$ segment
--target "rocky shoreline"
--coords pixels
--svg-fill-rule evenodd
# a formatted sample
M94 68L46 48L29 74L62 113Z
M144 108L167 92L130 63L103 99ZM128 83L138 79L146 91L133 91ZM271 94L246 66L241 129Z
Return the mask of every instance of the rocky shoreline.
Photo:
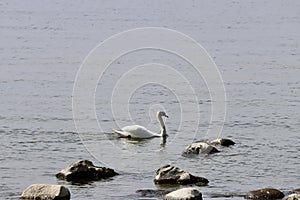
M206 178L190 174L184 170L174 166L166 165L156 170L156 175L153 180L155 184L162 184L166 186L165 189L156 190L150 189L139 189L135 192L141 197L153 197L166 200L202 200L202 194L199 190L200 187L194 187L197 186L207 186L209 182ZM79 161L69 165L56 174L56 178L70 182L79 181L79 182L86 181L100 181L120 174L113 169L95 166L91 161L85 160ZM71 197L71 191L66 187L61 185L39 184L33 184L24 190L21 196L22 199L41 200L69 200ZM274 188L265 188L251 191L241 196L246 199L269 200L300 200L300 188L292 190L285 195L282 191ZM181 185L182 188L172 190L172 188L167 185L172 186ZM221 197L228 198L228 195L220 195L219 198Z

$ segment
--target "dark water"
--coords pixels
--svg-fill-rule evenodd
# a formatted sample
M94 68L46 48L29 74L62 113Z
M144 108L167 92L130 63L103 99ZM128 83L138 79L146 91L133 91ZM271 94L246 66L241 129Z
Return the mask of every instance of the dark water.
M157 189L153 182L157 166L171 163L194 174L203 176L210 180L209 186L198 188L206 199L217 197L224 200L226 195L234 195L233 199L242 199L238 196L250 190L265 187L273 187L286 191L299 187L300 118L299 114L300 74L300 35L300 18L298 13L300 6L298 1L247 2L229 1L208 1L204 2L190 1L143 1L121 2L51 1L1 1L0 6L0 51L1 55L0 92L1 100L0 115L1 161L0 194L3 199L18 199L22 191L29 185L35 183L65 184L71 191L73 199L136 199L140 197L134 192L139 189ZM106 115L109 110L109 95L112 87L109 81L117 79L114 75L125 69L123 66L148 62L162 62L177 66L180 73L186 74L193 83L198 81L189 70L186 63L164 53L147 51L128 56L117 61L107 73L105 84L95 95L97 114L105 132L95 130L82 135L77 134L73 120L72 109L72 91L77 71L88 52L109 36L128 29L147 26L167 27L187 34L204 46L218 66L225 85L227 98L227 112L222 136L232 138L238 143L235 147L225 149L219 154L194 158L183 158L180 154L184 147L191 142L184 137L176 137L180 118L180 106L172 92L166 88L155 85L148 85L137 90L132 96L129 106L134 121L156 131L155 119L150 118L159 105L164 107L170 116L166 123L169 136L166 146L161 146L160 138L139 142L120 140L110 133L116 120L126 124L131 122L125 118L114 119ZM74 185L56 180L55 174L67 165L81 159L90 159L97 165L103 165L103 160L94 158L96 152L98 157L111 157L113 161L116 154L110 150L112 144L117 148L131 152L117 163L107 163L116 169L121 175L108 180L81 185ZM205 134L209 124L211 104L208 91L200 78L196 88L200 109L200 122L198 134L195 139L211 138ZM190 125L195 118L183 122L181 130L188 134L192 132ZM178 144L177 149L170 151L175 137ZM186 114L192 114L194 110L186 110Z

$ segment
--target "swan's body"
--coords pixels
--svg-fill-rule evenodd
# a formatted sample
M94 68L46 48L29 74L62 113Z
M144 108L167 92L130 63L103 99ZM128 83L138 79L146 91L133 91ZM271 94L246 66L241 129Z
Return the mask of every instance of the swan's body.
M165 125L163 119L162 121L162 116L167 117L168 117L166 113L164 111L161 111L157 112L157 118L159 122L160 126L160 133L155 133L149 130L142 126L138 125L132 125L123 127L121 130L114 130L115 133L119 135L119 137L133 138L136 139L144 139L156 137L163 137L167 136L166 131Z
M186 147L186 148L183 153L184 154L186 155L191 154L210 154L219 152L220 151L213 146L207 142L203 141L197 141L199 142L195 142Z
M129 126L126 126L124 127L120 130L114 130L116 134L117 134L121 137L134 138L147 138L156 137L160 137L161 135L157 133L155 133L149 130L142 126L138 125L133 125Z

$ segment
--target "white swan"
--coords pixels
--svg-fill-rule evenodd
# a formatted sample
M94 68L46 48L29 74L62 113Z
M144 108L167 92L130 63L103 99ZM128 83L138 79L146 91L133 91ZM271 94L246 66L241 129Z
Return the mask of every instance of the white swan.
M138 125L125 126L120 130L114 130L115 133L119 135L119 137L133 138L138 139L144 139L156 137L167 137L165 125L163 120L162 117L166 117L168 118L167 114L163 111L158 111L157 114L157 118L160 125L160 133L155 133L149 130L142 126Z

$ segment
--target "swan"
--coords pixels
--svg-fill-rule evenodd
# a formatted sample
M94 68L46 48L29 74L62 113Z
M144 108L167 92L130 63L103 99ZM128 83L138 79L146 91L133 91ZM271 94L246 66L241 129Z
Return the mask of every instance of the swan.
M163 120L162 117L167 117L168 119L168 115L163 111L158 111L157 114L157 119L160 125L160 133L155 133L149 130L142 126L138 125L132 125L123 127L121 130L114 130L115 133L119 135L119 137L133 138L136 139L144 139L156 137L167 137L165 125Z

